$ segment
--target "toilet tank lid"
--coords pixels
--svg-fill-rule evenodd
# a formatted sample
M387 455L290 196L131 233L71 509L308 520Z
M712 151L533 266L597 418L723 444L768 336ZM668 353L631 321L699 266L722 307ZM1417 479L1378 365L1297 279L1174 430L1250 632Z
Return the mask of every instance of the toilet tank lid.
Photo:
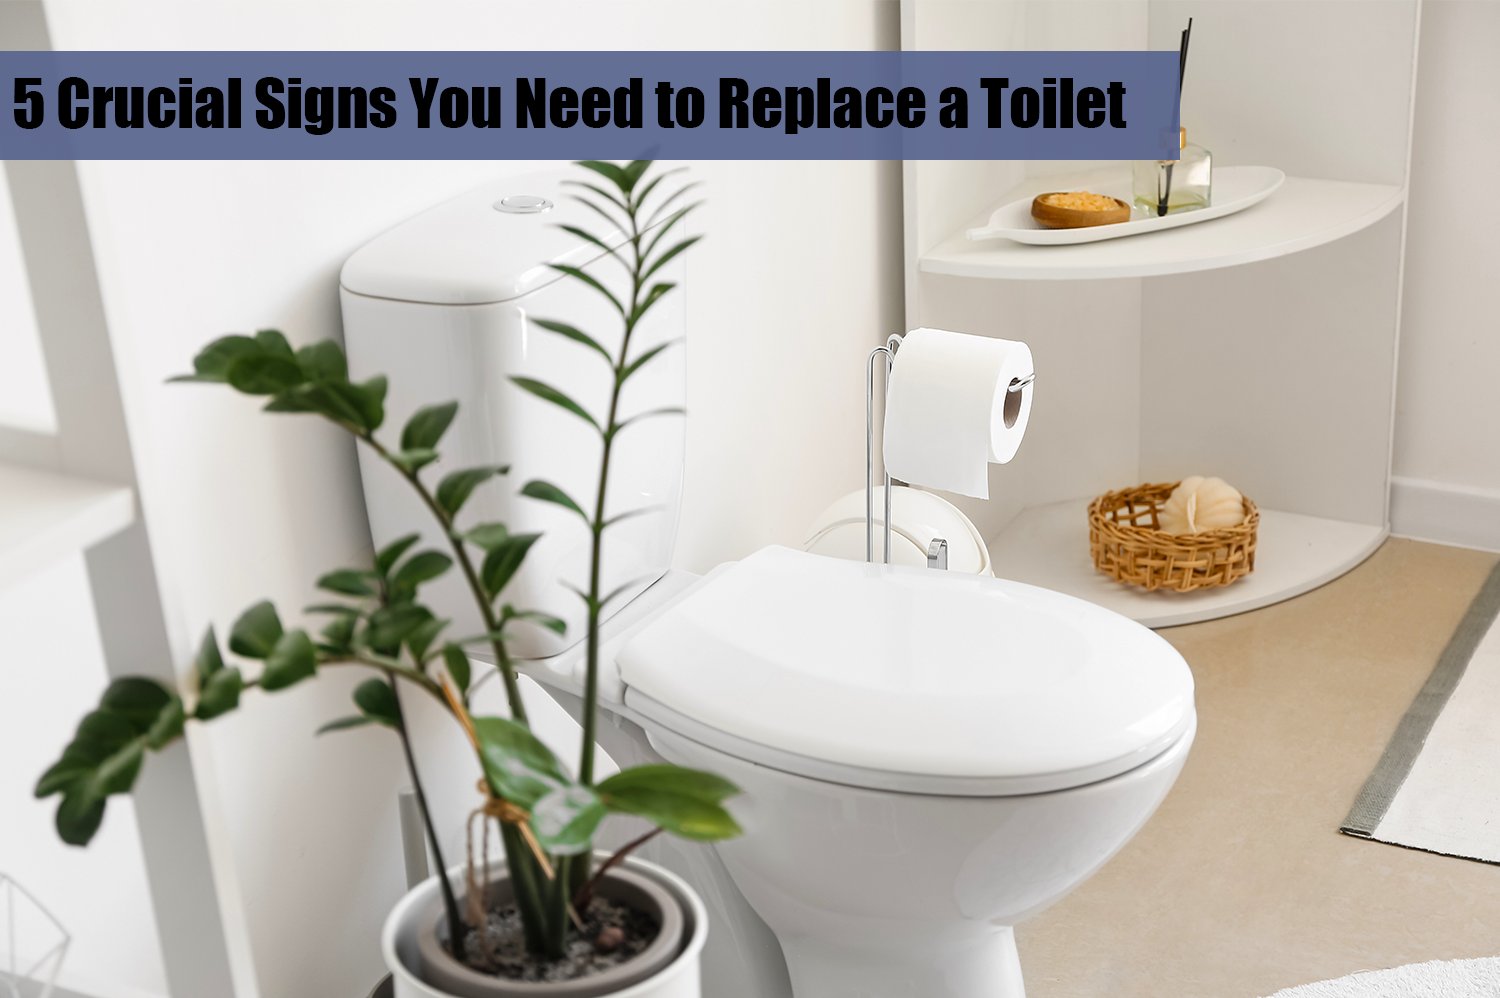
M735 744L768 747L777 759L802 759L857 771L915 778L918 783L891 787L922 790L921 780L992 781L1037 792L1104 779L1149 761L1176 741L1193 724L1193 677L1181 655L1156 633L1120 615L1073 597L1015 582L950 572L839 560L773 546L760 550L694 591L635 635L616 657L624 682L656 706L663 724L675 716L691 719L690 738L722 731L729 752Z
M460 305L487 304L522 297L562 278L548 263L583 267L602 256L604 251L559 228L564 224L586 229L613 247L623 241L623 235L575 198L581 190L563 181L586 179L583 170L558 168L515 175L486 185L446 201L387 230L349 256L341 272L341 285L348 291L367 296L421 303ZM530 196L552 202L544 211L502 211L494 207L499 201Z

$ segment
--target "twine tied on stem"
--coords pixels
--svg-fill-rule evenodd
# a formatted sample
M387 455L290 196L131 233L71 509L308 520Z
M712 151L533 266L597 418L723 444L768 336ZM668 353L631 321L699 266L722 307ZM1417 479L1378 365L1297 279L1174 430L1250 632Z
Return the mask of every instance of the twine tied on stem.
M555 881L556 873L529 824L531 815L527 810L495 794L487 778L481 778L476 787L485 801L470 814L466 824L466 921L476 929L482 928L485 919L484 904L489 885L488 820L493 819L499 824L514 825L534 856L548 881ZM477 752L482 755L480 743L470 715L447 674L440 674L441 686L446 699ZM473 852L474 820L481 817L480 839L482 872L476 877ZM585 926L570 902L566 907L571 920L581 933Z

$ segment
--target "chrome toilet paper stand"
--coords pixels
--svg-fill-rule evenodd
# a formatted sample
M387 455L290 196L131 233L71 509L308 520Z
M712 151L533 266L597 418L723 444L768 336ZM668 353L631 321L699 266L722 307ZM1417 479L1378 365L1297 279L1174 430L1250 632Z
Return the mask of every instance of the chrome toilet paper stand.
M891 373L896 353L902 341L901 334L891 334L884 345L873 349L867 359L867 386L866 427L867 431L866 522L866 563L874 563L874 532L873 528L874 494L874 430L873 407L875 364L877 356L884 356L885 387L888 396ZM890 564L892 542L892 481L888 471L884 475L884 564ZM948 566L948 546L945 538L933 538L926 553L928 567L945 570ZM1034 373L1025 378L1014 380L1007 388L1007 393L1019 393L1036 379Z
M867 563L874 563L873 499L874 451L873 399L875 363L877 356L884 355L885 388L888 394L893 359L902 339L901 334L891 334L885 344L872 350L867 359L867 456L866 505ZM884 563L890 564L892 531L892 491L891 478L888 472L884 475ZM946 542L942 541L942 567L946 568ZM929 551L929 565L933 565L933 555Z

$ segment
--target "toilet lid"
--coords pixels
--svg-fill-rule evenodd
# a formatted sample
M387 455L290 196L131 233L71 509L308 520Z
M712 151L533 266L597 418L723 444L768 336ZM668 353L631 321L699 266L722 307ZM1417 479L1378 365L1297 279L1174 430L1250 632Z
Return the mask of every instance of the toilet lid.
M1007 580L928 569L865 564L770 546L720 571L633 636L615 657L627 688L626 702L654 721L733 755L836 782L919 792L974 794L1034 793L1093 782L1144 764L1175 742L1193 724L1193 676L1182 658L1162 637L1122 616L1073 597Z

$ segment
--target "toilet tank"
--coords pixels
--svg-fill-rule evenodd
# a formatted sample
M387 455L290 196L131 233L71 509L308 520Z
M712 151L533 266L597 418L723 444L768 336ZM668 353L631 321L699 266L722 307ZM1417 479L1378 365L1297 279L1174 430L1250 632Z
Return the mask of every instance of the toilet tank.
M443 459L420 472L429 490L456 468L507 464L511 471L478 487L459 514L459 530L499 521L514 534L542 534L498 602L555 615L568 624L565 636L526 622L512 624L512 652L527 659L561 654L586 635L584 602L568 586L588 590L591 533L576 513L517 494L525 483L540 478L561 488L592 516L596 504L601 443L597 432L580 418L517 387L510 378L523 375L562 390L603 422L607 414L613 372L595 350L535 325L533 318L560 320L586 332L614 354L623 334L621 318L599 293L547 266L554 262L579 267L621 295L625 272L616 261L558 226L575 225L615 243L603 218L577 201L565 178L587 179L580 167L513 175L439 205L381 234L350 256L341 273L341 306L351 379L387 375L386 421L376 437L395 451L406 419L420 406L458 400L457 416L439 446ZM642 419L615 437L605 516L645 510L606 528L600 594L622 590L603 610L607 619L662 575L670 565L679 510L684 448L684 417L675 414ZM620 416L685 405L685 299L680 256L653 279L675 281L679 288L660 300L632 335L631 358L659 344L679 340L632 376L621 395ZM359 447L359 461L372 535L377 548L413 531L422 534L421 546L448 550L437 523L409 484L367 447ZM448 638L484 633L482 621L458 565L423 590L423 598L440 617L452 618ZM534 208L537 198L551 203L545 210L515 212L502 207ZM483 552L471 547L476 569Z

